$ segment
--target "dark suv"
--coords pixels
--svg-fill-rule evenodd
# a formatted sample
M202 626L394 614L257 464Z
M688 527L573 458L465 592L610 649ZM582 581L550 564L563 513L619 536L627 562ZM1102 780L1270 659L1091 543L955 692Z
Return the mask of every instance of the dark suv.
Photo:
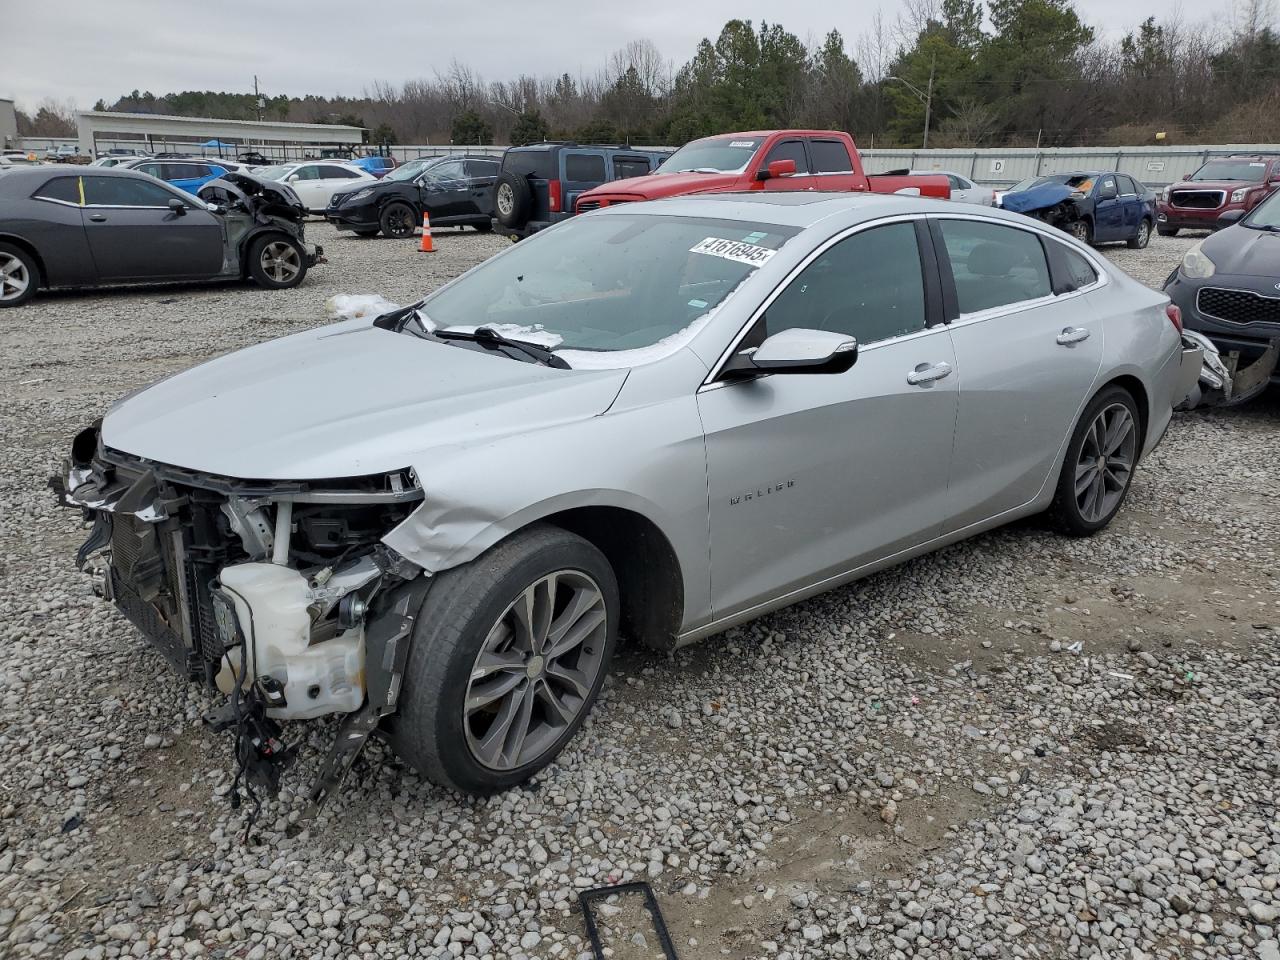
M572 142L547 142L509 149L503 155L501 167L493 192L494 229L502 235L520 239L573 215L575 203L579 195L606 182L645 175L653 171L673 151L611 146L580 145Z
M356 189L334 195L324 212L326 219L340 230L351 230L361 236L374 236L380 232L386 237L401 238L412 236L426 211L433 226L473 226L483 232L491 228L493 186L499 170L499 159L492 156L462 155L419 159L402 164L373 184L363 180Z

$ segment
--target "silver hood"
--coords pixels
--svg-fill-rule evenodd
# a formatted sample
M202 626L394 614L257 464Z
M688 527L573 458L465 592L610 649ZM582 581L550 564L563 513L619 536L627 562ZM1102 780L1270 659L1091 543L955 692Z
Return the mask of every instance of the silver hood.
M556 369L380 329L362 318L293 335L220 357L147 387L115 404L104 419L101 435L106 446L154 461L238 479L287 480L361 476L420 465L423 451L450 445L462 445L599 415L610 407L627 375L625 370L580 371Z

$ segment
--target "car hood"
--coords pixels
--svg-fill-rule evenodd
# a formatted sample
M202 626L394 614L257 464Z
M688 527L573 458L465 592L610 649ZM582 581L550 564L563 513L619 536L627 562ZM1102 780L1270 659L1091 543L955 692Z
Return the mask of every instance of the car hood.
M1201 249L1214 263L1217 273L1253 277L1263 277L1273 281L1280 281L1280 234L1239 225L1233 225L1210 236L1203 241Z
M649 200L672 196L731 189L741 185L743 174L706 174L687 173L683 174L653 174L613 181L587 191L580 195L579 200L600 196L628 195Z
M1257 185L1248 181L1214 181L1210 180L1200 181L1188 181L1177 181L1171 185L1171 190L1193 189L1198 190L1223 190L1229 193L1235 190Z
M501 436L596 416L609 408L626 377L626 370L562 370L379 329L363 318L304 332L223 356L156 383L118 402L103 419L102 440L109 447L153 461L238 479L293 480L360 476L422 465L425 451L488 441Z

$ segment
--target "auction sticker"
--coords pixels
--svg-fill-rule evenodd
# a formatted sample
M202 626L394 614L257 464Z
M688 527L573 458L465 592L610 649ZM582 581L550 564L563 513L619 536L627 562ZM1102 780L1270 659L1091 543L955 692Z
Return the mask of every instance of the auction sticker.
M755 267L759 267L769 260L777 251L745 242L712 237L708 237L691 247L690 252L714 256Z
M747 140L749 141L731 141L729 145L732 148L747 148L754 149L756 142Z

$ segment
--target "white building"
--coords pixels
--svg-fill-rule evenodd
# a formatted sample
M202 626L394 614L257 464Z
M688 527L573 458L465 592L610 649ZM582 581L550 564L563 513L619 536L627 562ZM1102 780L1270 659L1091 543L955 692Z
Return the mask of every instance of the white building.
M247 121L131 113L80 111L77 115L77 136L79 153L93 157L105 149L126 146L150 153L165 152L202 152L199 146L209 140L232 145L233 152L255 150L274 158L299 157L305 154L319 155L322 149L359 147L363 141L364 128L342 125Z
M6 98L0 98L0 147L7 148L16 148L18 144L16 113L14 100Z

